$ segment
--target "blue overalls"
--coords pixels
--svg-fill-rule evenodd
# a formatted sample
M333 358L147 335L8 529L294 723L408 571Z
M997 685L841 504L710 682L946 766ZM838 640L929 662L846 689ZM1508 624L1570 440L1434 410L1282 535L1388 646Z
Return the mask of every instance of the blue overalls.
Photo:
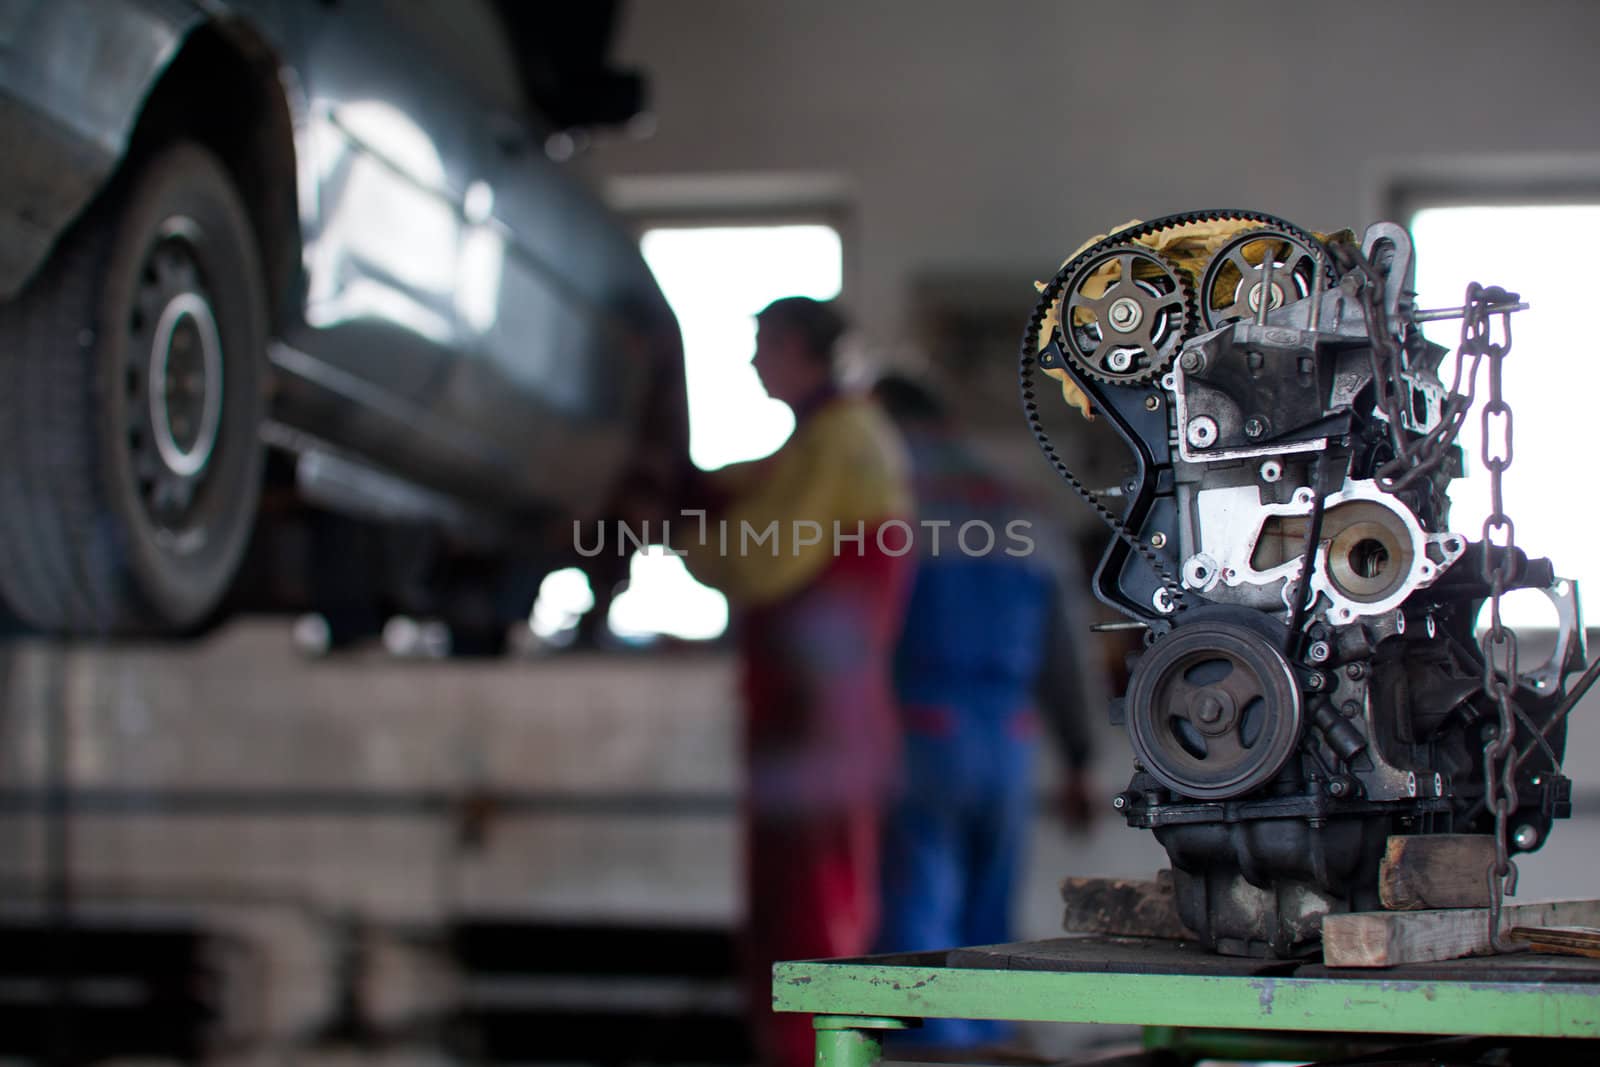
M1032 768L1039 725L1032 703L1056 596L1054 578L1034 559L1008 556L1000 548L978 559L947 546L938 558L921 554L896 659L896 684L904 729L903 784L887 818L883 859L883 903L878 952L918 951L1009 942L1013 889L1021 866L1032 806ZM1006 1032L1002 1024L967 1020L928 1020L923 1029L905 1034L906 1043L966 1046L999 1040ZM918 508L952 513L924 498Z

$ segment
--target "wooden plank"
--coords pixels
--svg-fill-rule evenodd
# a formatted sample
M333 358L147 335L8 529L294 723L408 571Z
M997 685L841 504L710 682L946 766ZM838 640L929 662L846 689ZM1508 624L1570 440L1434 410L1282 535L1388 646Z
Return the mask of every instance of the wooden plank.
M1324 959L1328 967L1385 967L1399 964L1444 960L1491 953L1486 908L1395 912L1368 912L1326 916L1323 921ZM1600 926L1600 899L1506 905L1502 917L1505 926Z
M1515 940L1526 941L1533 952L1577 956L1589 958L1600 958L1600 928L1570 926L1558 927L1542 927L1516 926L1509 931L1508 936Z
M1384 908L1392 910L1422 910L1452 908L1484 908L1489 904L1488 874L1495 860L1494 837L1482 834L1433 834L1389 837L1380 870L1380 898Z
M1467 983L1564 983L1600 986L1600 961L1568 956L1543 955L1530 952L1515 953L1403 964L1381 969L1381 973L1371 969L1331 968L1321 963L1307 963L1294 972L1294 977L1302 979L1348 981L1381 979L1385 981Z
M1069 877L1062 882L1062 895L1066 906L1063 922L1065 932L1186 940L1193 940L1193 936L1181 922L1175 905L1171 871L1164 870L1150 880L1085 877Z

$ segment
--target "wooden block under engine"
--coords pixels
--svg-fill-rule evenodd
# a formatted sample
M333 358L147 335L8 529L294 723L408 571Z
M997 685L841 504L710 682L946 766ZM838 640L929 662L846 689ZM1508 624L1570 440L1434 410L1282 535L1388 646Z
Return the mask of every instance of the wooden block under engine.
M1324 963L1329 967L1384 967L1407 963L1429 962L1491 953L1487 908L1459 908L1403 912L1361 912L1326 916L1323 921ZM1503 928L1520 927L1600 926L1600 899L1505 905L1502 915Z
M1494 837L1480 834L1432 834L1389 837L1380 870L1380 900L1385 908L1391 910L1415 910L1488 907L1489 902L1488 874L1495 861Z
M1181 922L1175 905L1171 871L1163 870L1153 879L1130 879L1095 877L1069 877L1062 882L1062 896L1066 906L1062 925L1067 932L1187 940L1193 940L1193 936Z

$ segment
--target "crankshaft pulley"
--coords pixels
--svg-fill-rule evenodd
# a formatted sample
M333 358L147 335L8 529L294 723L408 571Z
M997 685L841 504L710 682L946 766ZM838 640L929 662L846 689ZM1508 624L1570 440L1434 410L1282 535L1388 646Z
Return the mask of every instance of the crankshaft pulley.
M1219 799L1242 795L1271 781L1296 751L1302 724L1302 702L1292 670L1278 648L1251 628L1218 620L1202 627L1181 628L1155 644L1139 662L1131 680L1127 702L1130 737L1138 759L1152 776L1180 796L1198 799Z

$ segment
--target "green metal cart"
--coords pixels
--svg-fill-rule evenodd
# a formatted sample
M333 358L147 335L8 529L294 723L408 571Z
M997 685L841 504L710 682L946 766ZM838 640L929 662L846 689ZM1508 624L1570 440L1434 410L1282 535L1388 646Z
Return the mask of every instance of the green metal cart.
M1139 1025L1170 1038L1173 1028L1191 1028L1214 1036L1212 1041L1188 1041L1192 1052L1231 1057L1246 1045L1238 1031L1270 1032L1274 1035L1477 1035L1524 1039L1600 1038L1600 960L1526 955L1412 965L1376 970L1332 970L1315 963L1236 959L1207 955L1191 944L1150 939L1088 937L910 955L783 963L774 967L773 1010L815 1014L818 1067L867 1067L881 1058L883 1031L910 1028L926 1017Z

